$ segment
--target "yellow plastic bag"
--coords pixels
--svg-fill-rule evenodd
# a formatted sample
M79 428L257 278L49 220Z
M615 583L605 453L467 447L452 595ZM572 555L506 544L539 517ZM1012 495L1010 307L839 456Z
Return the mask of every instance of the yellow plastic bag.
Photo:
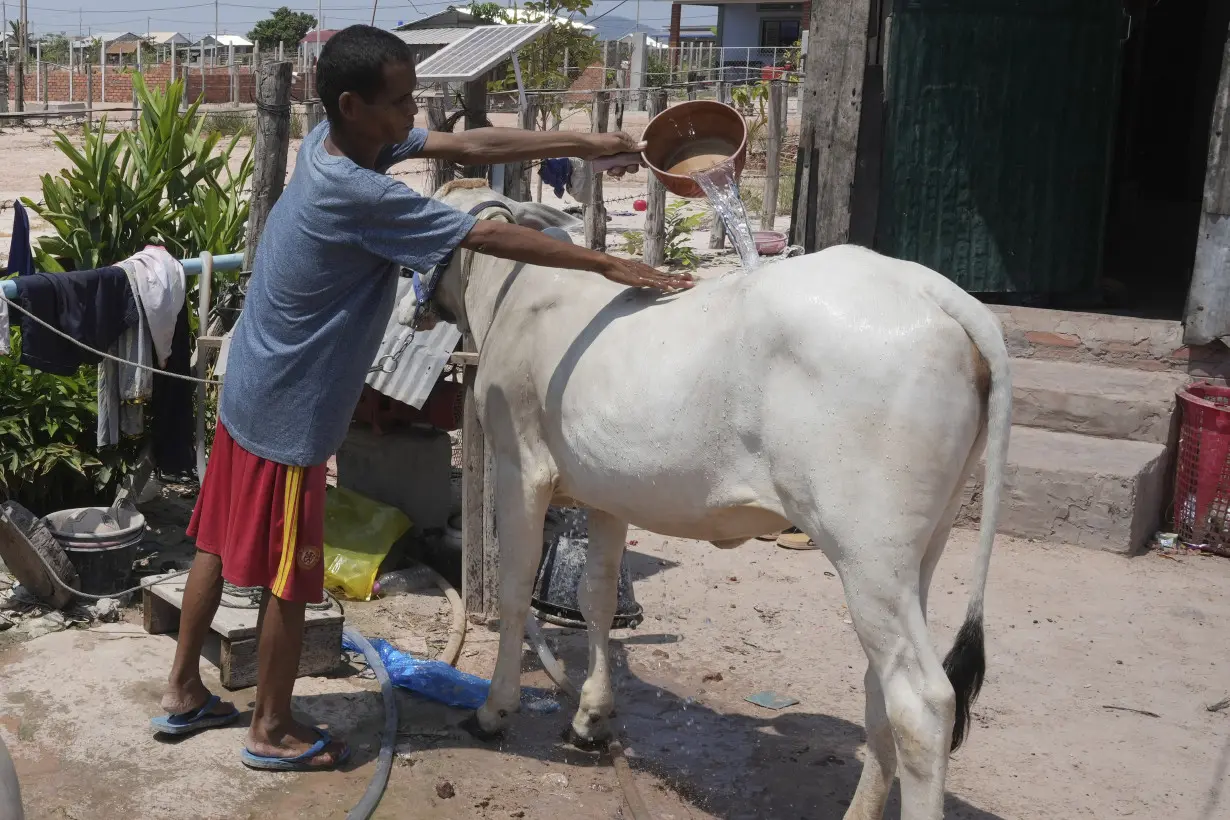
M405 514L393 507L374 501L354 492L338 487L330 487L327 491L325 507L324 547L325 563L325 586L330 592L355 600L369 601L380 566L394 543L410 529L412 523Z

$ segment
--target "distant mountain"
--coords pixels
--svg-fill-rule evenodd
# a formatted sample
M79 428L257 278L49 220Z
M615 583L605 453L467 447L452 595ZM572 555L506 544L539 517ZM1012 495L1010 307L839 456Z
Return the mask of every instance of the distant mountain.
M598 41L615 40L636 32L643 32L651 35L663 35L662 27L641 23L639 27L635 19L613 15L607 15L595 20L587 20L580 17L576 18L582 22L594 26Z

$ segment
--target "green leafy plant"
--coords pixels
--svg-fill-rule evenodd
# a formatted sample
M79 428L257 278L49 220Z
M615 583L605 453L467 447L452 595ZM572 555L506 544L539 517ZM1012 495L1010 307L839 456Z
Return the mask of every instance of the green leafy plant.
M622 233L623 243L623 251L633 257L638 257L643 255L644 247L644 235L643 231L629 230Z
M93 380L53 376L18 364L20 333L17 337L12 357L0 357L0 379L6 387L0 393L0 499L16 498L37 514L90 503L95 492L111 482L115 470L93 452L96 433L96 395Z
M668 264L692 270L699 266L699 258L693 248L688 243L691 237L692 232L700 228L705 218L705 213L691 213L686 210L687 206L682 200L667 206L665 218L665 258Z
M245 191L253 171L251 150L237 154L238 137L223 144L217 131L206 134L195 104L180 112L183 83L174 83L165 91L147 89L140 75L134 75L134 86L142 105L142 116L136 129L108 135L105 121L95 128L86 127L79 146L64 133L56 133L55 144L69 163L59 176L42 176L42 204L24 198L23 202L52 226L56 234L40 238L34 248L37 268L49 272L96 268L126 258L150 243L163 246L178 259L208 251L217 254L242 250L249 208ZM105 497L134 460L135 443L99 452L96 446L96 370L86 366L74 377L57 377L33 371L8 358L0 360L0 465L0 492L38 511L92 503L90 492ZM226 294L237 289L238 274L215 274L215 289ZM191 278L189 304L195 303L196 280Z

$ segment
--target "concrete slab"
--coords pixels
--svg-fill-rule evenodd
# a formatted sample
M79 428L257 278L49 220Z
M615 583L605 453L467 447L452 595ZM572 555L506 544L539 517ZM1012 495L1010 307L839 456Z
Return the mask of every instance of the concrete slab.
M1188 381L1187 375L1171 372L1150 372L1131 369L1033 359L1014 359L1013 364L1013 422L1018 425L1097 437L1166 444L1172 440L1172 426L1175 416L1175 391Z
M1127 554L1140 551L1159 525L1170 462L1165 444L1118 440L1014 426L1012 432L998 532L1020 537L1051 540ZM965 499L957 523L975 527L981 516L983 472L981 465L965 486Z

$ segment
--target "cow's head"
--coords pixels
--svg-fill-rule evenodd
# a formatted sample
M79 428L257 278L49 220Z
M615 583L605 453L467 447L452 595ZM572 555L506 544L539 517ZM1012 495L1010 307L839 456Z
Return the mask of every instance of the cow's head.
M432 196L456 209L469 213L481 212L485 215L505 216L510 212L516 224L541 231L550 228L568 230L580 227L581 221L550 206L531 202L518 202L498 194L490 188L484 179L460 179L445 184ZM456 324L464 329L467 325L464 306L464 292L467 278L461 271L463 260L469 253L455 253L447 269L442 271L433 298L433 308L441 318ZM484 208L485 204L496 203L505 206L507 212Z

